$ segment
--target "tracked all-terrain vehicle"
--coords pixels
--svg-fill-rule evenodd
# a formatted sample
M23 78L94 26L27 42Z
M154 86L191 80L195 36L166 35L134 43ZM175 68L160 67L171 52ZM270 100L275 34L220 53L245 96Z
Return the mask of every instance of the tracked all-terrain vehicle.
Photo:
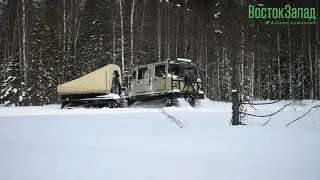
M128 87L122 87L122 75L120 67L114 64L110 64L84 76L74 80L58 86L57 90L61 100L62 104L61 108L76 107L82 106L85 107L107 107L114 108L135 106L148 103L160 102L166 106L179 106L177 99L182 98L194 107L199 99L204 99L204 94L202 90L203 85L198 72L196 65L192 63L190 59L186 59L176 58L178 59L164 61L137 66L132 69L131 82Z

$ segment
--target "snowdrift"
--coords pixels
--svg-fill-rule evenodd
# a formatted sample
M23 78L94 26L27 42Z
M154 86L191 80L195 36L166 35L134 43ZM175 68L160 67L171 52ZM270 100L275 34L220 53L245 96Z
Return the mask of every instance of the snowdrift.
M41 107L0 107L0 179L21 180L45 179L50 180L85 180L89 179L100 180L148 180L152 179L167 180L206 180L210 179L229 180L281 180L285 179L296 180L320 180L320 127L320 110L314 110L302 119L285 128L288 122L304 113L312 106L320 102L305 101L301 104L295 104L285 109L275 116L271 120L266 126L261 126L270 118L260 118L248 117L246 121L248 126L233 127L229 125L231 114L231 104L205 100L200 108L164 108L167 113L177 118L186 126L182 129L161 113L160 109L155 108L111 109L82 109L60 110L58 105L52 105ZM249 113L260 114L268 114L282 107L286 102L280 102L272 105L257 107L259 111L248 108Z

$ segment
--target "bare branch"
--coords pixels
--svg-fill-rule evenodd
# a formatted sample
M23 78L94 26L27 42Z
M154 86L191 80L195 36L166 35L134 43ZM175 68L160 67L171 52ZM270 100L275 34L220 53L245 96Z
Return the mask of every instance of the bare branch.
M184 124L183 124L175 117L169 114L162 108L160 109L165 116L176 123L180 128L185 128Z
M173 116L168 114L164 109L161 109L163 114L168 118L175 122L180 128L184 128L184 126L177 118Z
M306 113L299 117L295 119L286 125L286 127L293 123L294 122L302 118L309 113L312 109L320 107L320 105L315 105L317 106L314 106L307 111Z
M263 124L262 126L264 126L270 122L271 118L271 116L268 121Z
M242 104L246 104L259 105L265 105L274 104L283 100L277 100L277 101L266 103L244 103Z
M243 114L256 117L269 117L274 115L278 113L286 107L292 104L294 102L291 102L287 104L283 107L274 113L267 115L256 115L243 112L240 112L240 114Z
M254 103L247 103L251 106L250 107L257 111L260 111L254 107L253 104ZM245 104L244 102L243 104Z

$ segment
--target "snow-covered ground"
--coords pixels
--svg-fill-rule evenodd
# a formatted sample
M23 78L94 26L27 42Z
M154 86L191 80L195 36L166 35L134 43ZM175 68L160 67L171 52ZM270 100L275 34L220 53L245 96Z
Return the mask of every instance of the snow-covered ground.
M228 125L231 119L231 104L227 103L204 100L199 108L191 108L186 106L182 108L165 108L165 112L175 117L186 127L181 128L162 113L160 109L149 108L113 109L71 109L61 110L59 105L50 105L42 107L4 107L0 105L0 180L103 180L207 180L211 179L224 180L282 180L286 179L295 180L320 180L320 110L313 110L305 117L285 128L289 122L305 113L311 107L320 103L319 101L307 101L289 106L271 118L270 122L266 125L262 126L269 118L248 117L245 122L248 126L233 127ZM263 106L256 106L256 110L248 107L248 113L262 115L273 113L289 102L284 102Z

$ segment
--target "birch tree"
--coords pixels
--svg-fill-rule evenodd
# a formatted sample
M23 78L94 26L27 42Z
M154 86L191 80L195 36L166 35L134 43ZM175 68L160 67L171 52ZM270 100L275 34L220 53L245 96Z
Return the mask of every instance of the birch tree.
M158 45L157 43L158 51L158 57L157 61L161 61L161 24L162 20L161 15L162 15L161 12L161 4L162 0L157 0L157 8L158 12L157 17L158 22L157 23L157 35Z
M310 27L309 25L307 26L308 32L308 42L309 40L308 44L310 45L308 45L309 61L310 78L310 89L309 98L312 99L314 98L314 79L315 81L314 76L315 78L313 68L312 55L311 38L310 31Z
M23 0L21 1L22 5L22 48L23 66L23 77L24 81L23 84L24 90L22 96L24 96L25 100L25 105L28 105L28 100L27 102L26 94L28 91L28 64L26 52L27 47L26 46L27 43L26 40L27 37L26 36L27 31L26 24L26 4L25 0Z
M302 36L301 41L302 39L301 46L301 57L302 55L301 62L301 68L300 72L301 72L300 82L302 86L302 99L306 98L305 97L304 81L304 26L302 26Z
M315 61L317 65L316 68L317 68L316 79L318 79L317 82L317 98L320 99L320 66L319 49L319 44L320 46L319 37L319 23L318 23L315 25L316 29L316 44L317 42L315 49ZM316 0L316 7L319 7L318 0ZM319 12L317 11L316 11L318 19L319 17Z
M130 61L131 59L130 64L130 73L131 75L131 70L134 63L134 54L133 47L134 49L133 42L134 44L133 36L134 38L133 31L134 16L135 4L135 0L132 0L131 9L130 27L131 41L131 52Z
M293 97L293 92L292 77L292 66L291 51L291 39L290 24L289 26L290 22L289 20L288 29L288 52L289 56L288 54L289 71L289 87L290 97L291 99L295 97Z
M188 0L185 0L185 4L184 7L185 5L184 11L185 15L184 13L184 57L186 58L188 57L187 53L188 37L188 28L187 30L188 24L187 26L188 21L188 17L187 12L188 14L187 8L187 4Z
M119 7L120 17L121 39L121 55L122 73L126 72L125 71L125 67L124 52L125 54L124 49L124 18L123 14L124 0L118 0Z
M62 64L63 64L66 62L67 56L66 52L67 52L66 38L67 28L66 10L66 0L63 0L63 37L62 41L63 49L63 61L59 63ZM66 71L66 67L63 65L62 66L63 71L63 75L60 80L59 78L59 83L62 83L60 82L61 80L63 84L65 81Z
M280 54L281 53L280 44L280 33L278 30L277 35L277 55L278 71L278 98L281 99L282 97L282 85L281 70Z

